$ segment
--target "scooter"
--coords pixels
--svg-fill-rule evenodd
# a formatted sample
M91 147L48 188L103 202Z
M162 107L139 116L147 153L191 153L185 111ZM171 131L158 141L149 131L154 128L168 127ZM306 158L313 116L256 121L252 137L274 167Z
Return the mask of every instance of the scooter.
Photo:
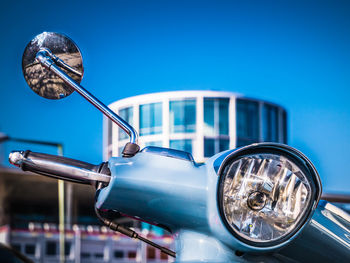
M141 150L138 144L138 135L134 128L80 85L83 74L82 56L79 49L71 39L61 34L44 32L33 39L27 46L24 52L22 63L23 74L30 88L39 95L49 99L61 99L76 91L86 99L128 134L131 140L123 148L122 157L113 157L107 162L95 165L64 157L28 151L12 151L9 157L10 162L23 170L68 181L90 185L96 189L95 206L96 214L103 224L114 230L147 243L176 258L176 262L350 262L350 216L344 211L328 202L321 200L322 187L319 175L311 161L301 152L289 146L275 143L256 143L240 148L219 153L209 159L203 164L197 164L190 153L159 147L147 147ZM112 218L116 213L145 221L171 232L175 239L175 251L158 245L130 229L117 224Z

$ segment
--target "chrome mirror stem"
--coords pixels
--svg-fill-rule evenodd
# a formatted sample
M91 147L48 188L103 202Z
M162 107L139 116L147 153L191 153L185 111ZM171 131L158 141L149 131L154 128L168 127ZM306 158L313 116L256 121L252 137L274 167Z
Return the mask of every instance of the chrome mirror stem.
M36 59L47 69L54 73L62 79L68 86L72 88L76 91L86 99L98 109L106 116L115 123L122 129L130 136L130 142L134 144L138 144L138 135L134 128L120 117L114 112L95 97L80 85L77 83L63 71L57 66L50 55L51 52L46 49L42 49L36 54Z
M43 51L46 56L52 59L53 62L59 66L77 75L80 77L82 77L82 73L72 67L64 62L63 60L56 56L47 48L41 48L38 52Z

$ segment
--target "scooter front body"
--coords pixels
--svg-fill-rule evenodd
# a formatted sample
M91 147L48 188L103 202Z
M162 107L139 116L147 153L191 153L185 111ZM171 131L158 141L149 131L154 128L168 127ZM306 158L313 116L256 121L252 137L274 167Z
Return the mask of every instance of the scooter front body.
M174 234L177 257L176 262L254 262L258 261L271 262L283 262L287 260L294 260L291 251L297 247L304 247L308 240L315 248L321 240L322 233L317 235L321 231L325 232L340 231L345 237L350 234L346 227L330 227L328 222L320 231L319 225L324 223L326 219L320 211L324 210L324 203L317 208L313 219L300 228L298 233L285 242L269 247L258 247L247 244L239 240L230 233L224 223L218 207L219 169L223 160L235 151L228 151L217 155L211 158L203 165L198 165L190 159L185 159L166 153L152 150L142 152L131 158L110 158L109 165L112 175L109 185L97 193L97 206L102 209L116 210L122 213L167 229ZM336 246L348 259L349 253L350 239L343 238L341 243ZM322 242L334 242L334 236L328 234ZM319 253L317 257L322 261L324 257L323 253ZM303 240L297 237L303 235Z

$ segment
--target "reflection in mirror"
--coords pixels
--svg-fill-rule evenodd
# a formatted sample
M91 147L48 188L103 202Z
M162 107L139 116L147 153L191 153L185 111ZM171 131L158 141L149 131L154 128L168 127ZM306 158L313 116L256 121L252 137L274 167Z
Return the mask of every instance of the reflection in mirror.
M50 32L43 32L35 37L32 41L30 41L25 50L22 59L22 70L27 83L33 91L44 98L53 99L61 99L71 94L75 90L64 83L65 82L54 73L44 67L36 60L36 56L39 50L44 50L55 64L75 81L80 84L83 74L83 70L82 57L79 49L71 39L61 34Z

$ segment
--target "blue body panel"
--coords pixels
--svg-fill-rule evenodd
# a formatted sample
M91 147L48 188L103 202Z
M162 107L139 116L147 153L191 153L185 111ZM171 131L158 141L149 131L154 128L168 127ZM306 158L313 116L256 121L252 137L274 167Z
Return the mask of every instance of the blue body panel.
M108 164L112 173L112 178L108 187L102 189L98 197L97 206L104 209L114 209L126 214L141 218L145 221L163 225L175 232L180 228L201 229L207 229L206 216L206 195L207 187L205 166L195 166L193 162L179 159L166 157L144 152L142 152L131 158L112 158Z
M100 190L97 200L97 207L104 209L116 210L124 214L170 229L175 235L177 259L178 262L200 261L205 262L266 261L273 262L288 261L295 258L296 254L304 248L304 253L319 249L319 245L330 243L339 254L339 261L348 262L350 250L349 229L349 222L343 221L335 223L325 213L325 203L321 203L314 214L312 220L306 224L291 238L285 242L273 247L254 247L237 240L226 228L221 219L217 204L218 167L222 161L231 151L226 151L211 158L203 165L199 166L191 161L158 155L151 152L141 152L131 158L110 158L109 167L112 173L112 178L108 186ZM310 258L324 260L323 253L321 252ZM305 261L301 258L296 261Z

